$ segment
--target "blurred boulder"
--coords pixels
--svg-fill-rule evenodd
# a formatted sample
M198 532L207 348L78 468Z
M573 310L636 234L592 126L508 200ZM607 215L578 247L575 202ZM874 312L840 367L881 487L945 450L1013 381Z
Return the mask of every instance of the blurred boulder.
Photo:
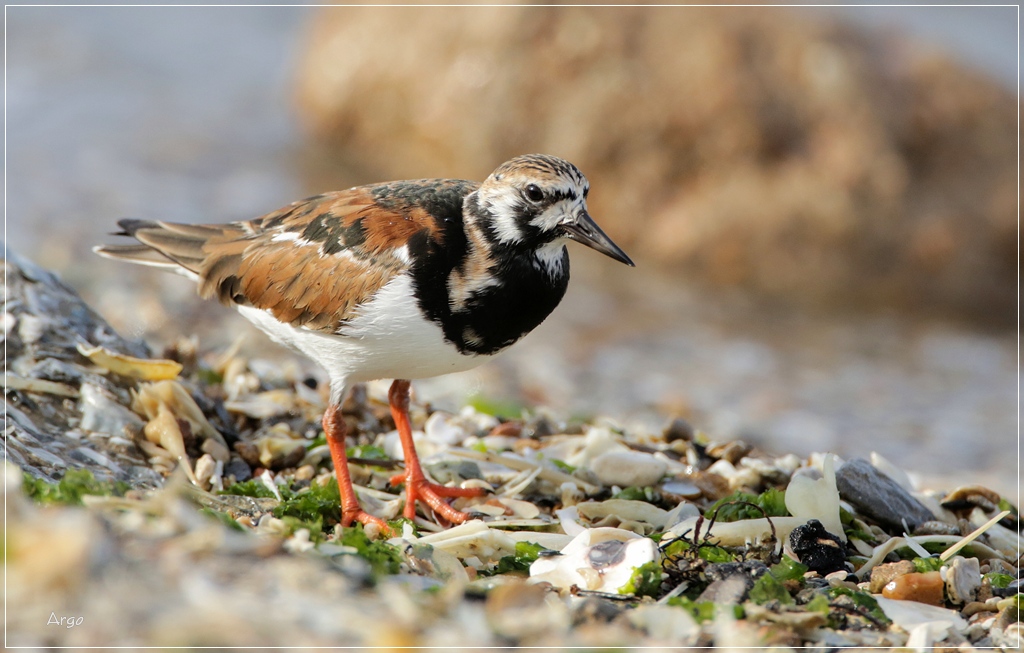
M561 155L577 163L592 182L591 211L610 235L643 262L658 261L694 280L747 287L774 296L833 305L904 306L1007 324L1013 321L1016 292L1016 101L1012 93L936 54L916 50L903 41L870 35L794 9L711 7L504 7L449 8L369 7L323 8L311 26L299 67L298 94L301 115L325 154L311 174L319 189L394 178L448 175L482 180L497 164L518 153L538 151Z

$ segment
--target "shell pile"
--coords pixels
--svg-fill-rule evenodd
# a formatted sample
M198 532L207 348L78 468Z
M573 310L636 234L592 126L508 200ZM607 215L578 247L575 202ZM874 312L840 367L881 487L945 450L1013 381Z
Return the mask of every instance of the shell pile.
M658 433L627 429L606 419L570 424L544 412L499 418L468 406L450 413L414 402L410 416L424 467L438 482L488 489L486 496L453 500L472 520L454 527L422 508L413 522L400 520L404 498L387 480L403 465L382 382L357 387L342 408L350 432L350 469L364 508L392 522L395 537L338 525L337 489L319 422L327 384L286 368L224 352L203 353L195 341L182 341L155 360L142 348L120 340L94 315L74 333L67 332L77 297L50 277L6 261L13 290L5 302L4 332L10 352L5 449L15 465L7 470L9 603L9 642L18 646L166 645L535 646L1021 646L1020 535L1016 508L997 493L976 484L942 492L919 490L897 465L878 456L844 461L831 454L773 456L738 441L721 442L678 419ZM93 472L75 493L67 470ZM39 302L43 290L65 302Z

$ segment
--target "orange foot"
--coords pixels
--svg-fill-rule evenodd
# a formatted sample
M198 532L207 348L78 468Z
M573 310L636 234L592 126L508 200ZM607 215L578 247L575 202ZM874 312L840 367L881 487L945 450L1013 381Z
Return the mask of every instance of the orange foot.
M431 482L426 479L417 461L416 466L411 466L408 473L394 476L390 480L392 485L404 484L406 488L406 501L403 515L410 520L414 519L416 512L416 501L421 501L451 523L456 524L462 524L469 519L469 515L453 508L445 501L443 497L473 497L484 496L487 492L482 488L462 488L446 486Z
M341 524L344 528L350 526L355 522L361 523L365 526L372 524L376 525L380 530L380 532L386 536L392 535L392 531L386 522L382 519L368 513L357 506L354 508L343 508Z

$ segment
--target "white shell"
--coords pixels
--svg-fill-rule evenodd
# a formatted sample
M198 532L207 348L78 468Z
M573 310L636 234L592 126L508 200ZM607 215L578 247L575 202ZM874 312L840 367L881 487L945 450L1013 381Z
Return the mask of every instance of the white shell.
M531 582L547 582L559 588L568 588L574 585L582 589L614 593L627 584L636 568L658 559L659 554L656 544L650 539L625 530L612 528L598 528L587 530L580 534L556 556L539 558L530 567Z
M584 502L576 505L578 515L596 527L613 527L625 529L642 535L646 535L665 526L668 512L643 501L613 499L600 502Z
M610 451L597 456L590 464L590 469L603 485L624 487L633 486L650 486L656 484L665 474L667 470L667 462L650 454L634 451Z

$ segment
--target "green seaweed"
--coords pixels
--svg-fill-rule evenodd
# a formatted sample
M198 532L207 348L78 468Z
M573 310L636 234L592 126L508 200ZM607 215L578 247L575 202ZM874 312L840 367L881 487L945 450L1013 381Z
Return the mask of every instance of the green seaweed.
M547 458L551 463L555 465L558 469L567 474L573 474L577 468L561 460L553 458Z
M916 557L912 560L917 572L922 573L937 571L939 571L944 564L939 558L935 557L922 558L920 557Z
M803 577L809 568L805 565L793 559L786 555L782 555L780 562L772 566L769 571L776 579L783 582L788 581L803 581Z
M818 612L827 616L830 614L831 607L829 598L824 594L816 594L805 606L806 610L812 612Z
M273 515L278 518L293 517L306 522L315 522L319 520L323 525L332 526L341 521L340 496L336 478L330 478L325 485L312 484L308 489L298 492L294 492L286 488L281 488L282 501L272 511Z
M228 514L224 512L218 511L208 507L202 507L199 512L215 519L232 530L245 531L244 527Z
M277 498L272 490L259 480L254 478L243 482L237 482L228 487L218 492L218 494L227 495L246 496L256 498Z
M866 610L869 615L876 620L887 625L891 622L882 610L875 599L868 593L856 590L852 590L845 587L834 587L829 589L830 595L834 598L840 596L849 596L853 601L855 605Z
M496 417L513 418L521 418L526 407L523 404L509 400L503 400L488 398L482 395L477 394L469 398L467 403L478 412Z
M526 541L516 542L514 555L503 556L498 562L493 570L487 570L480 572L480 576L490 576L510 573L519 574L528 574L530 565L537 560L540 554L545 548L541 545Z
M738 491L717 501L705 511L704 516L709 519L714 518L718 521L729 522L766 517L785 516L790 515L785 506L785 491L775 488L770 488L758 495ZM754 506L761 508L764 512L760 510Z
M662 577L662 567L658 561L650 561L635 568L628 582L618 590L618 594L627 594L639 597L644 596L656 597L660 592Z
M61 479L56 483L34 477L23 471L23 488L26 494L35 501L42 504L83 505L82 497L86 495L105 496L122 496L131 488L128 483L121 481L101 481L96 479L91 471L84 469L69 469Z
M777 600L783 604L793 604L794 600L782 582L770 572L764 574L756 580L749 594L750 599L756 604L761 605L772 600Z
M344 528L335 543L355 548L358 555L369 562L374 576L389 575L397 574L400 570L402 558L400 550L396 547L383 541L371 540L365 533L361 524L355 526Z
M992 572L984 575L984 578L987 579L992 587L1000 589L1004 589L1008 587L1010 583L1014 580L1013 576L1007 574L996 572Z
M359 445L346 448L346 455L350 458L360 458L368 460L382 460L386 461L390 459L383 448L375 445Z
M676 596L668 599L667 604L670 606L683 608L691 614L697 623L703 623L712 621L715 617L719 608L731 608L733 615L736 619L741 619L746 615L741 605L726 606L728 605L717 606L713 601L699 601L683 596Z
M705 561L712 563L721 563L736 561L736 555L722 547L711 545L704 545L699 547L698 552L698 556Z

